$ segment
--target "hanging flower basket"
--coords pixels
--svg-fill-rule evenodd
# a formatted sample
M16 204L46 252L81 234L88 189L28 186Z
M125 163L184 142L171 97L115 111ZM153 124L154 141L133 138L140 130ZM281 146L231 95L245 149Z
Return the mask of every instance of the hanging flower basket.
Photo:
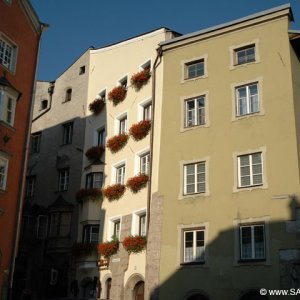
M103 256L108 259L113 255L117 253L119 248L119 241L116 239L109 242L105 242L101 244L98 245L98 252L100 256Z
M147 84L148 81L151 76L150 69L145 69L141 71L132 75L131 79L131 83L137 91L141 89L143 85Z
M117 200L121 198L125 192L126 187L124 186L126 185L118 184L113 184L115 185L107 186L107 187L103 189L103 193L106 198L110 201Z
M147 185L148 179L149 181L149 176L145 174L140 174L136 176L129 179L128 180L126 184L126 185L133 193L137 193L138 192Z
M117 86L110 91L108 95L108 99L113 102L114 106L121 102L125 99L127 93L127 89L123 86Z
M151 126L151 121L149 120L143 120L138 123L133 125L132 125L130 129L129 130L130 135L132 136L135 141L138 141L146 137L150 130Z
M122 149L126 144L128 140L129 136L126 134L119 134L121 135L117 135L111 138L107 141L107 146L113 154L114 153L115 153Z
M97 244L95 243L75 243L72 248L72 252L73 256L79 258L79 257L90 256L97 253Z
M104 99L96 99L91 103L89 105L89 110L95 114L97 115L98 114L101 112L105 105L105 103Z
M125 237L122 243L124 248L129 254L132 253L137 253L141 252L145 249L147 241L145 236L142 236L136 235L134 236L129 236Z
M85 154L87 158L91 161L101 160L100 159L105 149L103 146L95 146L90 148L86 151L86 153Z
M100 189L94 188L82 188L84 189L80 189L76 194L76 199L78 203L82 203L87 200L98 201L102 200L103 197L102 192Z

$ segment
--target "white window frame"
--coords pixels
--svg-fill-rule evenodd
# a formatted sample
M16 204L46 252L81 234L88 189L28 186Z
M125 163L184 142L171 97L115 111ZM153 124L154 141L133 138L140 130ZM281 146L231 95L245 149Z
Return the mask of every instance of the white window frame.
M238 48L234 50L235 54L235 64L238 65L250 63L255 62L256 58L256 51L255 44L251 44L240 48ZM247 60L249 59L249 55L247 53L248 49L249 51L250 49L254 49L254 59L251 60ZM238 54L241 52L245 53L244 54L245 62L239 62L239 59Z
M115 184L118 182L116 181L117 175L117 169L122 166L125 165L125 170L124 183L126 179L126 172L127 160L125 159L126 160L119 161L112 165L111 174L111 181L110 179L111 184Z
M7 124L13 127L15 118L17 99L16 93L12 92L10 93L4 89L0 88L0 121L2 121ZM11 107L9 107L9 102L11 103Z
M188 128L197 126L201 126L205 125L206 121L206 97L205 95L201 95L199 96L194 98L186 99L185 102L185 128ZM188 103L191 103L189 102L194 102L194 105L195 107L193 111L194 113L194 117L192 121L194 123L191 125L189 125L189 114ZM198 104L198 100L204 100L204 107L200 108L199 108ZM198 122L198 121L201 115L201 120L203 117L204 121L202 122ZM199 110L201 110L201 113L199 113Z
M238 156L238 187L240 188L256 186L263 185L263 156L261 152L257 152L255 153L247 154ZM249 165L241 166L241 157L245 157L245 156L249 157ZM250 184L246 185L244 185L243 186L241 178L245 176L250 177ZM259 154L260 154L260 158L261 162L258 164L254 164L253 160L253 156ZM249 169L249 174L242 176L241 168L243 167L248 167ZM256 176L257 175L261 175L261 177L262 181L259 183L254 183L254 176ZM261 173L254 172L255 166L260 165L261 171Z
M250 149L246 151L234 152L232 156L233 157L234 175L234 181L233 192L235 193L237 192L250 191L254 189L267 189L268 187L267 174L267 166L266 155L267 151L266 150L266 146L262 146L262 147L255 149ZM262 184L253 185L245 186L240 187L240 178L239 157L241 156L254 154L257 153L261 153L262 163Z
M240 261L259 260L265 260L266 258L266 247L265 228L265 224L263 223L253 223L255 224L250 224L240 225L239 231L240 237ZM264 257L255 257L255 239L254 228L256 227L263 227L263 245L264 245L263 249L264 253ZM250 228L251 230L251 257L249 258L243 258L243 247L242 238L242 229L245 228Z
M134 235L140 235L140 228L141 226L140 221L141 216L145 216L145 237L147 234L147 212L146 208L144 208L133 212L132 215L132 219L131 234Z
M233 266L238 267L243 266L247 264L247 260L241 260L241 252L240 247L241 249L240 234L240 226L259 225L264 224L264 239L265 255L265 259L253 260L249 260L249 264L254 265L252 264L261 265L271 265L271 258L270 253L271 255L270 242L270 228L271 220L270 216L264 216L260 217L254 217L256 218L251 217L243 219L234 219L233 222L234 245L234 255Z
M107 240L111 241L113 239L115 226L116 223L120 223L119 234L117 237L119 241L121 237L122 223L122 216L120 215L117 216L115 216L109 219L108 229L108 233Z
M150 161L151 159L150 147L146 147L135 153L134 164L134 175L139 175L137 174L141 173L141 157L147 154L148 152L150 155Z
M2 40L4 49L1 57L1 51L0 54L1 60L0 64L8 70L13 73L15 73L17 60L18 49L17 45L13 42L6 36L2 33L0 31L0 45ZM9 59L11 61L7 62L8 61L5 62L3 61L7 47L11 48L11 53ZM0 47L1 49L1 44Z
M150 104L151 106L151 113L149 121L150 119L151 121L152 115L152 100L151 98L144 100L143 101L138 103L138 119L137 117L138 121L146 120L144 118L144 111L145 107L149 106Z
M236 116L239 117L252 114L259 113L260 108L259 89L259 83L257 82L253 82L253 83L240 86L239 86L235 88L236 100ZM244 113L243 114L240 110L240 103L242 98L239 97L239 90L241 90L242 89L246 89L246 98L245 96L246 104L246 112ZM257 101L257 110L254 110L253 107L252 103L253 103L252 99L253 95L250 94L250 87L256 85L257 89L257 93L256 96L258 100Z
M139 162L140 169L140 173L149 175L150 167L151 160L150 151L145 153L141 155L140 156L140 164ZM145 170L143 170L143 165L145 165ZM145 162L141 161L144 159L145 159Z
M149 65L150 69L149 67L150 72L152 69L152 60L151 58L147 60L142 64L140 65L139 70L142 71L148 68Z
M103 186L103 180L104 176L103 172L90 172L86 174L86 182L85 184L86 188L96 188L101 189ZM96 175L98 175L100 176L100 180L96 180ZM96 182L97 182L101 183L99 187L96 186Z
M120 184L124 185L125 183L126 166L126 164L123 164L117 167L116 168L116 176L115 180L116 184Z
M126 119L125 124L125 134L127 134L128 130L128 112L126 111L124 112L123 112L115 117L115 135L119 135L121 133L120 128L121 124L119 123L123 120Z
M198 228L196 229L184 230L183 233L183 259L182 264L189 264L204 263L205 261L205 228ZM186 246L186 234L188 233L192 233L193 235L193 248L192 246L193 251L192 256L193 254L193 260L191 261L187 261L186 254L186 250L185 252ZM196 252L197 234L198 232L202 232L203 234L203 244L204 251L203 249L203 254L199 260L196 260Z
M184 196L190 195L201 194L205 194L206 190L206 162L204 161L199 161L199 162L187 164L184 165L184 180L183 184L184 184L183 190L184 192ZM188 193L187 190L187 175L193 175L191 174L187 174L187 167L189 166L193 166L194 168L194 172L193 177L194 175L194 180L193 184L195 188L195 191L192 193ZM197 182L197 175L202 174L203 174L203 172L198 172L198 166L199 164L204 165L205 170L204 172L204 178L205 178L204 182L202 181ZM200 183L204 183L205 185L205 190L203 191L199 191L198 188L198 184Z
M128 87L128 74L125 75L118 80L117 85L118 86L124 86L126 90ZM126 85L125 83L126 81Z
M105 88L101 90L96 96L97 99L102 99L105 103L107 96L107 88Z
M4 169L3 172L0 173L0 179L1 177L0 184L0 190L5 190L6 188L7 179L8 175L8 171L9 159L1 155L1 152L0 154L0 164L3 165Z
M70 170L69 168L63 168L65 169L60 169L58 170L59 174L59 180L58 187L58 191L67 191L69 186Z
M181 79L181 83L185 83L187 82L205 78L208 77L207 64L208 58L208 54L203 54L202 56L190 58L191 59L182 60L181 62L182 74ZM201 61L203 61L204 65L204 74L202 75L197 76L193 77L188 77L188 69L189 65L195 64Z
M251 41L240 42L242 43L235 45L231 45L229 48L230 62L229 69L232 70L242 67L245 67L251 64L261 63L260 57L259 46L259 39L255 39ZM255 49L255 60L240 64L237 64L236 53L241 49L246 48L251 46L253 45Z
M97 243L99 242L100 226L99 224L86 224L83 226L82 237L82 242L85 243ZM97 228L98 229L98 233L93 233L92 230L93 228ZM97 237L95 240L95 235L97 235ZM88 238L87 236L88 234Z

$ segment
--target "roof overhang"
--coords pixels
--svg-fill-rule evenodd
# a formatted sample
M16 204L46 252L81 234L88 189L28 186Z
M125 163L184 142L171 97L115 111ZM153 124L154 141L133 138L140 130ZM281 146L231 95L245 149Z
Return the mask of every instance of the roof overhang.
M290 42L300 62L300 30L291 30L288 32L289 36Z

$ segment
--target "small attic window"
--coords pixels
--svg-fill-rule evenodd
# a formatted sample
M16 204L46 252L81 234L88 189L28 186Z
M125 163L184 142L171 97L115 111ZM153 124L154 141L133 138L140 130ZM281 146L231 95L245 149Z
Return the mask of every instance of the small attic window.
M127 88L128 80L127 76L124 76L123 78L119 80L119 85L125 87L123 88Z
M65 98L65 102L71 101L72 95L72 89L70 88L66 90Z
M81 75L85 73L85 66L81 66L79 71L79 75Z
M48 100L46 99L42 100L41 103L40 110L43 110L47 108L48 106Z

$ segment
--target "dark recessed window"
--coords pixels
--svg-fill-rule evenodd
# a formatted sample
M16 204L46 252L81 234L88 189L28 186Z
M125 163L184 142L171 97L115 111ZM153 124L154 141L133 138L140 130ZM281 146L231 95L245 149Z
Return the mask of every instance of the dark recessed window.
M66 90L65 98L65 102L71 101L72 95L72 89L70 88Z
M81 75L85 73L85 66L81 66L79 70L79 75Z
M47 108L48 106L48 100L44 99L46 100L42 100L41 102L41 106L40 109L43 110Z

